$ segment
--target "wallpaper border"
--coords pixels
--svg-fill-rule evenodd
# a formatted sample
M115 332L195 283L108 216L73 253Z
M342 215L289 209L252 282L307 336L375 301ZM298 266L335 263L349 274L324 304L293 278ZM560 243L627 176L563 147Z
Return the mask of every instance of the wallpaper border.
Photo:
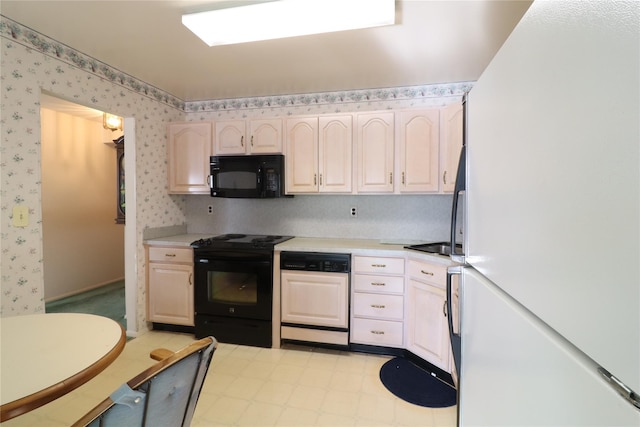
M95 75L104 79L179 110L184 111L185 107L184 101L158 88L106 64L73 48L18 23L0 14L0 37L6 38L29 48L35 49L43 54Z
M283 95L200 101L184 101L160 89L61 43L4 16L0 14L0 36L52 57L140 94L187 113L226 111L235 111L279 107L314 105L341 104L360 102L366 102L461 96L472 88L474 82L462 82L399 87L340 91L317 93Z

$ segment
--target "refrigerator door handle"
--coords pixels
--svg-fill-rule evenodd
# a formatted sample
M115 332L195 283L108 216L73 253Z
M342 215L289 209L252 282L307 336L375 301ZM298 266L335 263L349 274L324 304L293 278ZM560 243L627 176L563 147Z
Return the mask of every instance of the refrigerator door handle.
M458 315L456 328L454 330L454 317L453 312L452 277L453 275L457 275L461 276L462 272L462 266L449 267L447 271L446 292L446 296L447 312L450 314L447 317L453 359L458 378L461 377L460 369L461 357L461 346L460 323L461 310L457 310ZM461 293L461 282L459 282L459 287L458 292Z
M625 399L632 405L637 409L640 409L640 395L637 394L609 372L605 369L601 367L598 367L598 371L605 379L610 385L613 388Z
M466 137L467 103L467 95L465 94L462 100L463 129L462 132L463 144L461 148L454 188L451 218L450 241L450 256L453 261L460 263L464 263L464 253L456 252L456 237L458 214L458 203L460 196L460 194L465 192L466 188Z

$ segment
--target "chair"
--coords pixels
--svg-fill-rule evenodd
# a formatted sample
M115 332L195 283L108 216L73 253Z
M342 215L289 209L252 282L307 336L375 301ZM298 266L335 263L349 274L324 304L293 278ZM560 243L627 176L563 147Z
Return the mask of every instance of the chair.
M217 347L217 341L212 336L197 341L174 353L165 349L151 351L151 357L159 362L139 374L123 385L74 424L73 427L89 426L93 427L158 426L189 426L192 420L198 398L214 352Z

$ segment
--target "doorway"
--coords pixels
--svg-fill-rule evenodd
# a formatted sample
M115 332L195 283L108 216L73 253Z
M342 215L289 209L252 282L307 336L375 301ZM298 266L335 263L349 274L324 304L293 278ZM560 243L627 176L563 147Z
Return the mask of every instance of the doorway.
M111 132L102 127L102 112L57 98L43 93L41 99L42 149L42 208L44 297L46 302L83 295L92 296L123 284L127 288L125 261L125 225L117 223L117 152L114 141L124 130ZM126 316L133 320L126 328L135 334L135 316ZM119 309L125 314L127 305L121 297ZM135 285L132 293L130 289L125 290L128 298L133 294L135 308Z

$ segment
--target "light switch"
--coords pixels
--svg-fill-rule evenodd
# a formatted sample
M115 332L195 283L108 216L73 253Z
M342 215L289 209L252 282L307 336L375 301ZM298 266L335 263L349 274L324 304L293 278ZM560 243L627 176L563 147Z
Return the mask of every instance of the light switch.
M28 226L29 220L29 216L28 207L23 205L15 205L13 208L13 214L12 223L14 227L24 227Z

